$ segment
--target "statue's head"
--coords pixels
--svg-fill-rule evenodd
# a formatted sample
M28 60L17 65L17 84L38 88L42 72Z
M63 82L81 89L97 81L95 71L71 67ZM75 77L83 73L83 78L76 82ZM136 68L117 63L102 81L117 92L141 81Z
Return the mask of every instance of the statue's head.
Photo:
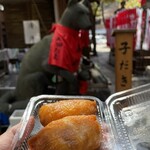
M64 12L60 20L60 24L61 24L68 27L76 30L83 29L89 29L92 25L90 18L90 12L88 7L87 6L88 0L85 0L78 2L78 0L69 0L67 6L67 7Z

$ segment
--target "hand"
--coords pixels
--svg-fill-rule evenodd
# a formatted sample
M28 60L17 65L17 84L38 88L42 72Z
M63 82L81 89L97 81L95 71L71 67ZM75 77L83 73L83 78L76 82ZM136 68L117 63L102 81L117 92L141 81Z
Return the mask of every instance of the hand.
M18 124L10 128L4 133L0 136L0 150L12 150L12 147L11 146L16 133L19 132L21 125L21 123L18 123ZM32 130L34 126L34 119L32 116L29 120L29 123L27 125L28 127L25 129L28 129L28 131L24 131L27 132L29 135ZM29 126L30 128L28 128Z

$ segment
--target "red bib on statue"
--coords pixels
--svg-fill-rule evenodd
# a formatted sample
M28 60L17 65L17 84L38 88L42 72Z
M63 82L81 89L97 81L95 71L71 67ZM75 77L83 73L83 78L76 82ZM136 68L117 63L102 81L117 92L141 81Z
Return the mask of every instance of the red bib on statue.
M79 31L73 30L69 28L63 26L59 24L55 24L52 29L54 33L50 47L49 57L48 64L60 67L68 70L71 72L75 72L77 71L79 66L80 60L82 53L82 46L81 41L79 35Z

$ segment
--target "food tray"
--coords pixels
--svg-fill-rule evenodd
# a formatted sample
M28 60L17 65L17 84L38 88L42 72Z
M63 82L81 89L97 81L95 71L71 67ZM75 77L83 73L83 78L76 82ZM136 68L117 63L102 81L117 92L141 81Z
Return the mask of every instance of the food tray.
M139 87L117 93L110 96L106 101L106 105L110 119L109 119L111 127L113 133L115 138L115 142L118 146L120 150L150 150L150 136L148 131L150 131L150 84L144 84L146 85L139 86Z
M14 139L13 145L13 149L20 150L25 149L23 150L28 150L27 143L27 139L31 136L37 133L42 127L39 121L39 119L37 114L39 107L45 103L52 103L60 100L81 99L96 101L97 107L98 112L97 117L99 121L102 125L106 124L108 129L109 137L107 141L103 141L104 149L110 150L150 150L150 138L149 134L150 128L150 115L148 115L150 112L150 84L146 84L132 89L116 93L110 96L105 102L105 103L101 101L97 98L92 96L69 96L43 95L31 98L31 99L24 113L22 120L22 126L20 130L16 135ZM22 137L26 128L30 116L34 116L35 120L35 125L30 135L26 137L26 139L21 144L18 148L15 148L17 143ZM147 149L142 148L147 147Z
M87 100L96 101L97 107L97 118L101 124L102 125L104 121L103 119L104 113L103 115L104 110L102 110L106 107L104 107L104 103L97 98L92 96L64 96L46 95L42 95L35 97L31 98L31 99L28 104L23 116L22 121L22 126L19 133L17 134L16 135L13 142L12 149L19 150L27 150L28 148L27 141L30 136L34 135L43 127L40 122L38 116L38 111L40 107L44 104L51 103L53 103L60 100L70 100L74 99L79 100ZM30 135L26 137L25 136L24 142L22 142L20 146L16 147L17 143L22 139L24 132L26 129L27 124L30 117L30 116L34 116L35 120L35 124L33 129ZM103 148L106 148L111 147L111 146L113 142L113 138L110 136L109 141L108 139L107 144L105 143L103 144ZM109 130L109 127L108 128Z

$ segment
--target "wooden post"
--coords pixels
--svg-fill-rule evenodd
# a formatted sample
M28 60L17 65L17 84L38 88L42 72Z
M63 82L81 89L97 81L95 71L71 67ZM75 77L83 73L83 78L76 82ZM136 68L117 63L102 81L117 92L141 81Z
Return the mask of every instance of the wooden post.
M115 88L116 92L122 91L125 90L132 88L132 72L133 64L132 66L133 52L133 48L134 32L135 34L136 30L127 30L121 29L119 30L114 30L113 35L114 37L115 35Z

